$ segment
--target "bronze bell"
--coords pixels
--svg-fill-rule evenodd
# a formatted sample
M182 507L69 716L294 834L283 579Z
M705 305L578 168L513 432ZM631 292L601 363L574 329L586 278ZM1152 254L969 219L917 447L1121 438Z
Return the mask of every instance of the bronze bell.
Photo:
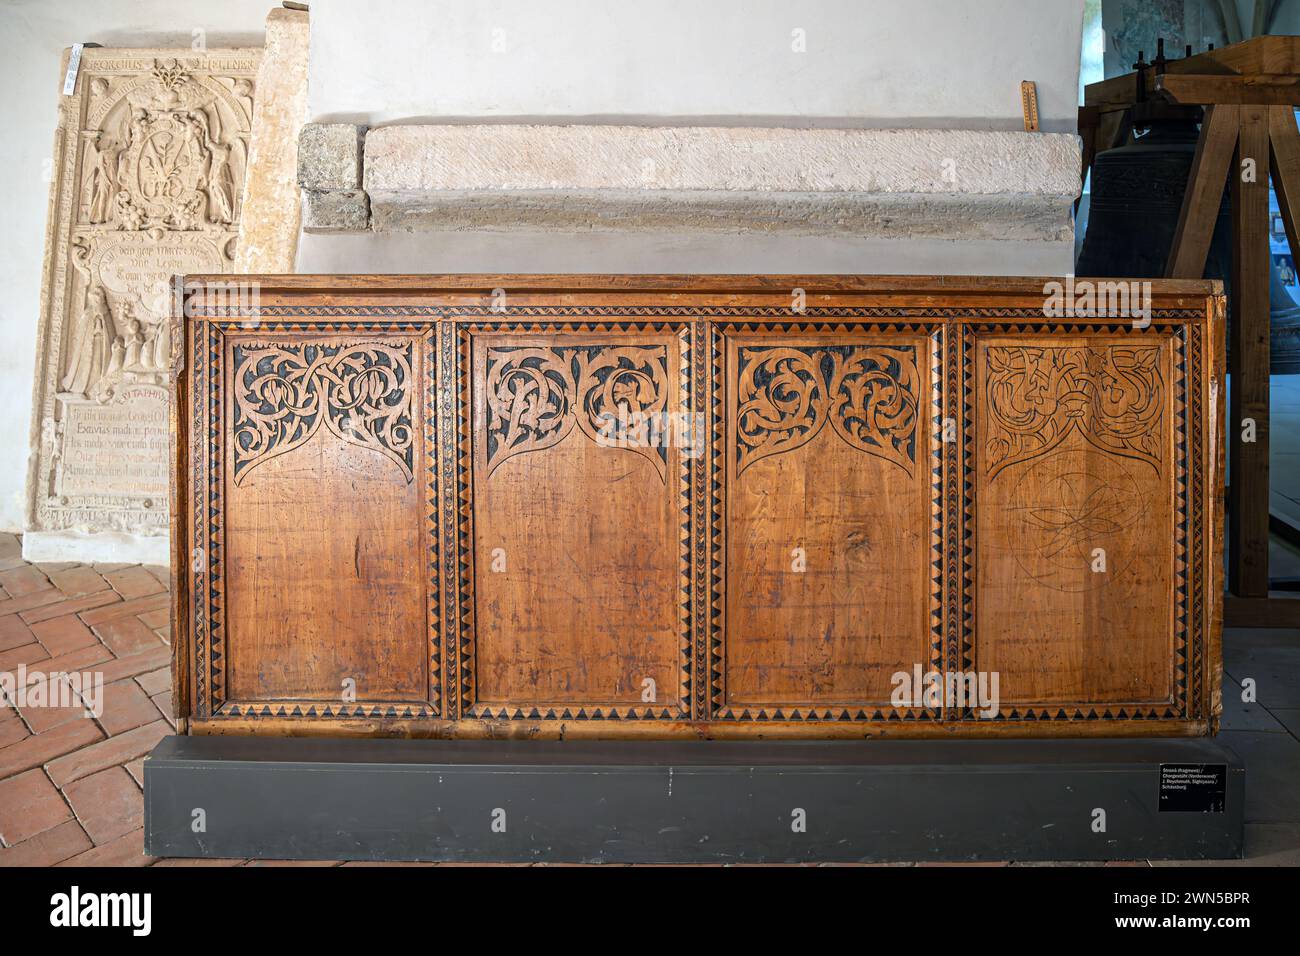
M1164 274L1193 160L1199 129L1194 117L1151 119L1144 135L1133 137L1128 144L1099 153L1094 160L1087 227L1076 265L1077 276L1156 278ZM1276 374L1300 373L1300 306L1289 295L1274 264L1270 266L1270 325L1271 373ZM1206 263L1205 277L1231 281L1231 229L1227 185Z

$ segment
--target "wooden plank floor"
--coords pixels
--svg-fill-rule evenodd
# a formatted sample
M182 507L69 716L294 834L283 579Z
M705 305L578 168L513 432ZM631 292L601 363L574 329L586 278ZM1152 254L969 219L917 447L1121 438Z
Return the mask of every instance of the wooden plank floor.
M310 866L389 865L335 861L155 860L143 854L142 756L173 729L171 718L167 569L122 565L29 564L21 559L19 538L0 533L0 670L101 672L105 682L102 715L87 719L82 708L0 706L0 866L103 865L115 866L264 865ZM1247 865L1300 865L1300 632L1229 630L1225 636L1225 715L1223 739L1246 757L1248 765ZM1256 677L1261 704L1243 704L1230 682ZM981 866L1018 865L1010 860ZM1104 865L1148 865L1142 862Z

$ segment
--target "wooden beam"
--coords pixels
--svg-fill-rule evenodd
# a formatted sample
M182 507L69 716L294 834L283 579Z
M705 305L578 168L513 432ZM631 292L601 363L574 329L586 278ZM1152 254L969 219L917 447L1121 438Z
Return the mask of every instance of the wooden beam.
M1241 108L1234 105L1207 106L1164 276L1171 278L1202 278L1230 167L1237 142Z
M1300 254L1300 237L1297 233L1297 228L1300 224L1300 130L1297 126L1294 110L1287 105L1269 108L1269 129L1271 160L1271 175L1289 243L1294 254Z
M1288 74L1300 72L1300 36L1281 35L1259 37L1189 57L1167 61L1165 76L1183 74L1224 75L1262 73ZM1084 86L1085 105L1101 107L1103 112L1130 107L1134 101L1135 83L1134 74L1130 72ZM1149 90L1154 90L1155 70L1149 70L1147 80Z
M1300 234L1296 231L1300 225L1300 130L1297 126L1294 110L1289 106L1269 107L1269 128L1272 180L1291 249L1294 253L1300 249ZM1264 602L1244 599L1250 607L1236 609L1233 614L1238 618L1256 617L1268 621L1282 622L1256 625L1300 627L1300 601L1274 598ZM1270 530L1289 540L1295 541L1296 527L1281 514L1275 514L1270 508ZM1264 603L1269 607L1253 607Z
M1081 193L1073 205L1077 214L1081 203L1083 186L1086 186L1088 173L1094 164L1097 155L1110 149L1125 145L1129 140L1132 130L1132 111L1127 110L1107 112L1084 106L1079 108L1080 122L1080 133L1084 140L1083 167L1081 171ZM1094 115L1096 119L1096 127L1091 132L1092 141L1090 148L1085 124L1089 123Z
M1080 183L1081 196L1075 200L1074 207L1077 214L1082 197L1082 190L1086 186L1089 172L1098 151L1097 144L1101 113L1096 107L1080 106L1078 110L1078 131L1082 140L1082 159Z
M1255 598L1242 598L1229 595L1225 598L1224 613L1224 625L1228 627L1295 628L1300 627L1300 599L1291 597Z
M1102 112L1098 132L1097 147L1098 153L1127 144L1132 134L1132 115L1131 110L1120 110L1122 111Z
M1230 404L1227 432L1230 455L1229 547L1228 564L1229 590L1237 597L1267 598L1268 592L1269 458L1269 327L1270 256L1268 236L1269 119L1266 107L1241 106L1240 131L1234 166L1230 171L1233 234L1232 277L1230 320L1231 331ZM1242 440L1245 435L1253 436L1253 441Z
M1300 75L1254 74L1247 76L1216 76L1193 74L1172 75L1167 74L1154 77L1152 93L1175 103L1187 105L1208 104L1300 105Z

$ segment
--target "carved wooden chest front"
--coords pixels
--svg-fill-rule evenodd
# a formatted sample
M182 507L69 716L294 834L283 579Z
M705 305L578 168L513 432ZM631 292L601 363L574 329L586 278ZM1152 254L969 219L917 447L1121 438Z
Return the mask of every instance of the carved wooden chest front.
M1154 290L1035 279L824 277L305 276L187 279L176 363L174 519L177 708L189 732L456 736L795 737L1205 734L1217 728L1220 680L1223 301L1209 282L1156 282Z

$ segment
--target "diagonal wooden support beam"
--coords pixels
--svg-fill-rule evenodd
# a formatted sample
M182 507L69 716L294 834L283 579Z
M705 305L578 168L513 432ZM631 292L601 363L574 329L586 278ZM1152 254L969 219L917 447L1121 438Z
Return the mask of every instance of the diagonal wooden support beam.
M1165 272L1167 278L1202 278L1234 149L1237 144L1241 108L1235 105L1219 105L1207 107Z
M1233 232L1232 282L1230 312L1230 406L1227 426L1230 466L1229 491L1229 590L1238 597L1268 597L1270 314L1270 254L1268 242L1270 134L1269 112L1267 107L1242 106L1236 159L1230 174ZM1246 433L1254 440L1243 440Z
M1297 227L1300 223L1300 130L1297 126L1294 110L1288 106L1269 107L1269 131L1271 158L1271 175L1292 253L1300 254L1300 244L1297 240Z

